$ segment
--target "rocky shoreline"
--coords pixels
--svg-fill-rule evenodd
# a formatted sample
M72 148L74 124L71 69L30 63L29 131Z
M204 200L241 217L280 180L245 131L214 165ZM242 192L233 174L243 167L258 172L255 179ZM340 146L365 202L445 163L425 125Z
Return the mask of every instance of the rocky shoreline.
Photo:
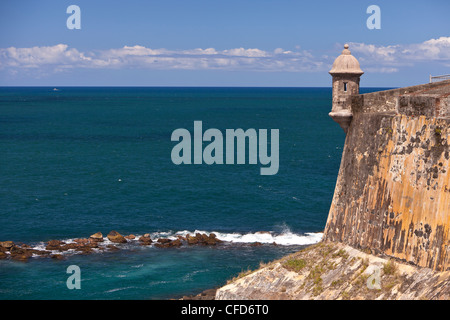
M179 300L215 300L216 293L218 289L219 288L212 288L214 289L209 289L205 290L198 294L194 295L183 296L182 298L178 299Z
M139 237L132 234L124 236L113 229L105 238L101 232L95 233L86 238L78 238L70 241L52 240L45 242L45 249L38 249L27 244L19 243L15 243L12 241L4 241L0 242L0 259L9 259L17 261L27 262L31 257L44 257L59 260L65 259L64 253L69 252L76 254L90 254L95 252L114 251L120 250L119 244L133 243L143 246L147 246L152 245L158 248L174 248L182 246L200 245L209 246L213 246L223 242L213 233L208 234L202 233L197 233L194 235L178 236L174 239L164 238L152 239L150 234L145 234Z
M300 251L263 265L258 269L244 273L231 280L224 286L216 290L214 300L221 300L448 300L450 296L450 271L436 271L429 268L419 267L391 257L372 253L369 248L362 251L342 243L322 241Z

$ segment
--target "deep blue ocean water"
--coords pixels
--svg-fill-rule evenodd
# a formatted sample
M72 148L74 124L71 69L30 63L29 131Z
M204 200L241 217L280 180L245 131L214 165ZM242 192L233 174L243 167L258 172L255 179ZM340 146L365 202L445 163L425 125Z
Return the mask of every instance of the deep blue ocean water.
M98 231L106 235L112 229L125 235L151 233L154 238L196 232L214 232L226 243L213 247L195 246L166 249L125 244L119 252L106 252L87 255L67 255L64 261L54 261L47 258L33 258L26 263L0 259L0 299L162 299L175 298L221 285L239 272L298 250L319 240L325 224L335 185L345 136L341 128L328 117L331 107L331 88L57 88L11 88L0 88L0 241L9 240L26 243L38 248L51 239L63 240L86 237ZM225 129L279 129L279 172L271 176L260 175L260 165L173 165L170 152L176 143L171 141L171 133L178 128L185 128L192 132L195 120L202 120L204 130L215 127L225 133ZM69 290L66 285L68 265L79 265L81 272L81 290ZM250 246L253 241L264 242L262 246ZM360 91L377 91L373 88Z

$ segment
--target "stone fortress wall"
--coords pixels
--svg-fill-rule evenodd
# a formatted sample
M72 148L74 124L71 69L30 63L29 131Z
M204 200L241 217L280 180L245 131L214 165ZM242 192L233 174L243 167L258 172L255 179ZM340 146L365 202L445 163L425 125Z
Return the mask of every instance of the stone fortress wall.
M369 250L373 253L394 257L417 266L426 267L439 271L450 270L449 230L450 226L450 150L449 146L450 128L450 80L433 83L365 94L353 94L348 100L347 109L343 112L340 106L335 106L334 101L339 99L340 92L333 87L333 109L329 116L333 117L337 112L346 116L335 119L347 133L340 169L324 235L324 241L341 242L356 248ZM339 71L339 80L345 79L345 64ZM356 73L352 72L348 75L352 80Z

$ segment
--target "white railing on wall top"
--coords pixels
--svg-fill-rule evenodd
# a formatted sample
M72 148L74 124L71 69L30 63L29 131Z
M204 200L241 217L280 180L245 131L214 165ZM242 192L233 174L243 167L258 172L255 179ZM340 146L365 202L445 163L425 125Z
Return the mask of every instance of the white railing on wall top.
M450 80L450 74L446 74L448 75L431 76L431 74L429 80L430 82L430 83L438 81L449 80Z

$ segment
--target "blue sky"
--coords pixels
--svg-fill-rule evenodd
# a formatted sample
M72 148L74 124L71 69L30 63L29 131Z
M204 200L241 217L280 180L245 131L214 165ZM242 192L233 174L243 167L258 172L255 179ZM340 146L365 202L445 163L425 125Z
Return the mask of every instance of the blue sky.
M1 0L0 5L0 85L91 86L331 86L331 78L328 72L334 59L340 54L344 43L349 43L353 55L357 57L365 74L361 78L361 86L392 87L411 85L427 82L429 74L450 74L450 0L410 1L360 1L238 0L217 1L213 0L168 0L160 1L146 0L111 1L97 0ZM81 30L70 30L66 27L67 7L74 4L81 8ZM366 27L367 7L374 4L381 8L381 30L371 30Z

